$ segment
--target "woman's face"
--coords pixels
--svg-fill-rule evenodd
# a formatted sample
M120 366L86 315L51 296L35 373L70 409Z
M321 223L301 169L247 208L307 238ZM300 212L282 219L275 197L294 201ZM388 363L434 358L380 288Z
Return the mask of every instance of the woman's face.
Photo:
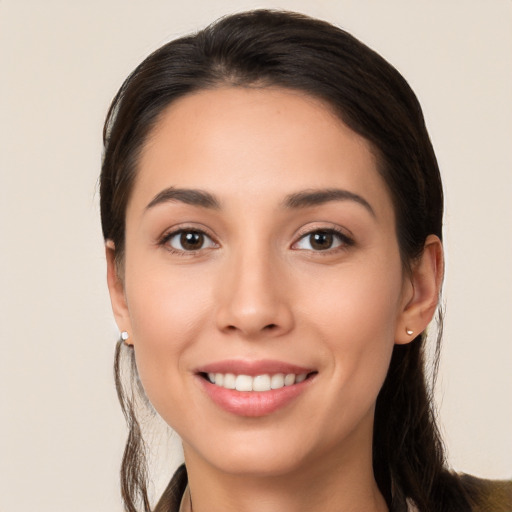
M403 314L413 288L402 272L392 204L369 144L340 121L321 102L297 92L280 89L219 88L189 95L173 103L162 115L141 153L138 174L127 209L123 291L110 287L119 327L129 332L142 384L157 412L182 436L186 457L228 472L275 475L293 471L317 461L370 460L374 405L388 368L393 345L403 330Z

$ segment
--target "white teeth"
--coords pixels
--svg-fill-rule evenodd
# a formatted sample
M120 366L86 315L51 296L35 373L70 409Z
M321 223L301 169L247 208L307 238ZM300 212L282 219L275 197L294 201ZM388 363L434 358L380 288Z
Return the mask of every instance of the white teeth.
M236 377L235 384L235 389L238 391L251 391L253 390L252 385L253 380L250 376L244 375L239 375Z
M295 374L287 374L284 379L284 385L287 386L293 385L295 382Z
M280 373L281 374L276 374L271 377L271 389L278 389L283 387L284 385L284 375Z
M252 386L252 390L255 391L269 391L271 388L271 379L269 375L260 375L253 378Z
M263 392L281 388L285 386L289 386L303 382L307 377L307 373L297 375L292 373L286 375L281 373L272 375L266 374L258 375L253 377L245 375L237 375L230 373L225 374L219 373L208 373L208 380L215 385L229 389L235 389L238 391L250 391Z
M227 389L235 389L236 383L236 378L234 374L229 373L224 375L224 379L223 386Z

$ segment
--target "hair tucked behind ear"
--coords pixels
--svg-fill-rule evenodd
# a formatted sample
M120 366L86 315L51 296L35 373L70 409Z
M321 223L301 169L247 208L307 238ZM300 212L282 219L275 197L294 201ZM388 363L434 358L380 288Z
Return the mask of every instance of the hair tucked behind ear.
M139 380L132 346L128 346L120 339L116 345L114 364L114 374L117 393L129 430L122 461L121 472L121 493L127 512L137 512L141 505L144 512L151 512L147 490L147 471L146 449L139 422L137 418L137 410L148 402ZM129 361L124 361L124 367L129 375L122 375L122 360L129 357Z
M432 389L425 386L424 335L420 335L411 343L404 345L395 345L389 370L377 401L374 422L374 435L373 452L375 476L381 490L389 503L402 501L411 496L420 510L433 510L432 506L443 501L438 501L436 493L440 488L437 482L445 461L440 437L436 425L432 401ZM437 362L439 353L438 343L435 357Z
M323 101L352 129L370 142L377 158L379 171L387 185L395 210L397 238L405 271L421 253L428 235L442 237L443 193L438 166L418 101L404 78L384 59L346 32L325 22L292 13L265 11L254 11L226 17L194 35L170 42L149 56L127 79L114 99L106 120L104 132L104 155L100 182L102 226L105 239L114 241L118 263L123 259L125 212L135 178L139 153L162 111L175 100L194 91L224 86L255 87L277 86L304 92ZM445 468L443 448L436 425L431 389L427 384L424 371L424 335L419 335L411 344L395 346L388 374L377 400L374 428L374 470L377 482L390 507L406 498L413 499L420 512L471 511L470 500L458 478ZM122 468L122 491L128 512L135 512L139 503L145 512L150 510L147 496L144 445L135 413L133 392L124 392L119 375L121 354L125 349L118 345L116 356L116 381L120 399L130 430ZM130 379L136 390L139 385L132 356ZM434 371L439 352L438 339Z

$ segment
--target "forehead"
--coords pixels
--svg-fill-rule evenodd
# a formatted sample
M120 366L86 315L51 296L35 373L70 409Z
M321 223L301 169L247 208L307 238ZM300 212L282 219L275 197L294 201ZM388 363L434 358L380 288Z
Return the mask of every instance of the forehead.
M142 208L160 191L171 186L204 189L227 201L279 201L283 195L297 190L321 188L344 188L370 198L376 209L392 209L387 188L377 169L376 158L369 142L357 134L341 121L326 104L301 92L275 88L221 88L197 92L177 100L164 110L147 140L140 157L134 190L132 195L134 206Z

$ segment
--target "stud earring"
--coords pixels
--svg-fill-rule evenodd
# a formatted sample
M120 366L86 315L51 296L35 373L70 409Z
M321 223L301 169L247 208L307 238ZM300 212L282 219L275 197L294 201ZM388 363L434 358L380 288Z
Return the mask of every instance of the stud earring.
M410 336L413 334L413 330L411 330L407 328L406 329L406 334Z
M121 334L121 338L124 342L125 341L129 339L129 335L127 331L122 331Z

